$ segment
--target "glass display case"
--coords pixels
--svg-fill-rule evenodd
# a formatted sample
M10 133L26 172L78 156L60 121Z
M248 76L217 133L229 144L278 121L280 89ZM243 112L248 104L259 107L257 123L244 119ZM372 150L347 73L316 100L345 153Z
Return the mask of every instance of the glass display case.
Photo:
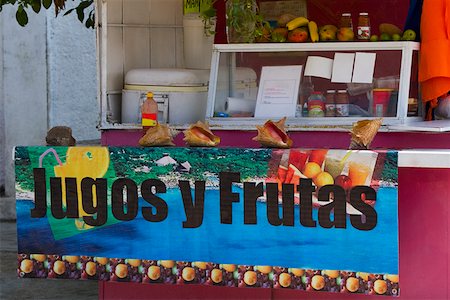
M291 130L319 126L341 126L350 125L357 120L383 117L383 125L397 125L420 120L421 110L421 103L418 85L418 57L419 43L407 41L390 41L386 42L359 42L291 43L216 44L213 49L206 114L206 119L211 125L232 128L254 127L268 118L287 117L287 125ZM288 71L298 66L296 75L292 76Z

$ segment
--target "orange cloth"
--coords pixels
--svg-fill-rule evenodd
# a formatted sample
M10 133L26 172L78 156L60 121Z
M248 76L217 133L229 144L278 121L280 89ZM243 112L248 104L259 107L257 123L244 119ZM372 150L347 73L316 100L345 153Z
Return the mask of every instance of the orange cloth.
M421 19L421 44L419 68L419 80L422 90L422 99L424 102L434 100L450 91L450 0L424 0Z

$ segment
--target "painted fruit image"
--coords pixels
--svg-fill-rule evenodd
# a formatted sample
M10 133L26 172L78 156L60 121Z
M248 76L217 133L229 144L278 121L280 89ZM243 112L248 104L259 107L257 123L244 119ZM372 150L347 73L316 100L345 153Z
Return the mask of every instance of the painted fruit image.
M94 276L96 274L96 270L97 266L95 262L90 262L92 261L88 262L87 261L85 268L86 273L90 276Z
M345 191L349 191L352 187L353 186L352 181L347 175L340 175L335 178L335 184L341 186Z
M53 267L53 271L58 275L61 275L65 273L66 269L65 264L63 261L58 260L54 263Z
M289 273L281 273L279 277L279 282L281 286L286 288L290 286L292 281L291 276Z
M223 277L222 270L218 269L213 269L211 272L211 279L214 283L218 283L222 282Z
M152 280L158 280L160 278L161 274L161 270L159 266L150 266L148 269L147 273L148 277Z
M349 277L346 281L346 287L348 291L352 292L356 292L359 288L359 280L357 278L353 277Z
M323 276L319 275L314 275L311 280L311 286L316 290L322 290L325 286L325 280Z
M33 270L33 263L32 261L28 259L23 259L20 265L20 270L25 273L31 273Z
M122 264L118 264L115 268L115 274L118 278L122 279L126 277L127 277L128 273L128 269L127 265L120 263Z
M311 179L315 177L320 173L322 172L321 168L317 163L313 162L308 162L305 166L303 170L303 174L308 178L312 178Z
M195 276L195 270L191 267L184 267L182 273L182 278L186 281L190 281L194 280Z
M252 271L246 271L244 275L244 281L247 285L252 286L256 284L257 280L257 276L256 272Z
M309 34L307 30L303 28L300 27L293 30L288 33L288 41L298 43L305 42L308 40Z

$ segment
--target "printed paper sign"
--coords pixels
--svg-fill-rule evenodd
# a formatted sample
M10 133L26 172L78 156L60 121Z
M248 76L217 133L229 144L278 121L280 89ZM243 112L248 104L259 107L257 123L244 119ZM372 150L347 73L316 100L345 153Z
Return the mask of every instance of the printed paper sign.
M302 65L297 65L293 66L267 66L262 68L261 76L255 112L255 118L269 118L282 116L291 117L295 116L296 107L298 99L298 94L302 69Z
M17 147L15 155L17 195L18 277L117 281L121 282L179 284L202 284L215 286L273 288L398 296L398 221L397 152L332 150L216 148L191 148Z

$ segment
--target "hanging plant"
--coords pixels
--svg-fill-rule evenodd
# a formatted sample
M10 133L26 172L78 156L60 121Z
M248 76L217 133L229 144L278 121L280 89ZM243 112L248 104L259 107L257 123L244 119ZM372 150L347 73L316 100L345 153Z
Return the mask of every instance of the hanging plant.
M214 3L218 0L212 0L214 1L210 1L208 7L200 12L200 17L202 20L204 27L204 32L207 37L208 37L215 34L216 11L215 7L214 9Z
M259 13L258 6L256 0L226 0L226 14L227 36L229 43L251 43L255 41L255 39L262 35L262 27L265 25L262 17Z
M65 8L65 4L67 0L0 0L0 13L2 10L4 5L17 5L16 18L19 25L24 26L28 24L29 19L27 10L31 8L32 12L36 13L40 13L42 6L46 9L50 8L52 4L54 4L56 17ZM95 20L95 15L93 5L94 0L81 0L78 6L74 8L67 11L64 15L70 14L71 12L75 11L80 22L84 23L86 27L90 28L94 28Z

